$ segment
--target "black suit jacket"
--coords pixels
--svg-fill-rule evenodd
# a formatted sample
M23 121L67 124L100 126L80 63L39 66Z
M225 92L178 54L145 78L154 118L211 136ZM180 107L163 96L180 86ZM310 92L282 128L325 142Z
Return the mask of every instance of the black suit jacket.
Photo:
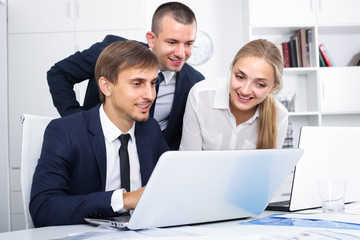
M88 49L81 52L77 52L55 64L47 73L47 78L54 105L57 109L61 116L66 116L85 109L86 110L96 105L100 102L98 89L96 81L94 77L95 64L102 50L113 42L128 40L121 37L109 35L101 42L96 43ZM183 117L187 98L189 91L194 84L204 79L203 75L186 63L181 70L177 74L175 93L173 104L168 121L168 125L164 133L164 137L171 149L176 150L179 148L182 132ZM73 90L74 84L87 80L89 80L84 102L83 107L80 107Z
M105 141L100 121L99 105L87 111L51 121L45 131L43 144L40 158L34 174L31 192L31 198L29 206L31 215L35 226L59 225L84 223L84 216L93 214L109 216L114 214L111 205L111 198L113 191L105 192L106 176L106 154ZM145 186L161 154L169 149L164 139L158 124L154 119L150 118L147 122L137 122L135 126L135 137L140 166L142 185Z

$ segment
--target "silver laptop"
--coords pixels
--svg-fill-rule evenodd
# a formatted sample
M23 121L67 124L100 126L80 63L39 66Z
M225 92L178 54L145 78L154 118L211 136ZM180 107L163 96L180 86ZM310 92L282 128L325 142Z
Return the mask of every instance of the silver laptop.
M273 149L269 150L235 150L213 151L170 151L163 154L160 158L151 176L140 200L129 221L122 219L118 221L114 218L110 219L95 219L85 218L87 222L95 224L104 224L115 227L126 227L130 229L139 229L183 225L216 221L244 218L261 214L288 175L293 169L303 153L303 149Z
M345 196L345 202L352 202L360 200L360 156L359 145L360 127L332 127L306 126L301 128L299 143L299 148L304 149L304 154L295 168L290 196L290 199L280 202L271 202L267 208L268 210L289 211L294 211L321 207L321 202L316 183L318 180L339 179L347 181Z

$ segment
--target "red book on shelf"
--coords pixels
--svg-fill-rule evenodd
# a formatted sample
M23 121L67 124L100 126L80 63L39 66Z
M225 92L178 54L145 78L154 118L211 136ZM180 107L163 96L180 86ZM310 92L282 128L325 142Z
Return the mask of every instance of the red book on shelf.
M320 44L319 47L320 52L322 55L327 66L332 67L330 66L334 66L334 65L331 58L330 57L326 48L324 44Z
M283 42L282 44L281 42L283 52L284 66L285 67L291 67L290 62L289 44L289 42Z

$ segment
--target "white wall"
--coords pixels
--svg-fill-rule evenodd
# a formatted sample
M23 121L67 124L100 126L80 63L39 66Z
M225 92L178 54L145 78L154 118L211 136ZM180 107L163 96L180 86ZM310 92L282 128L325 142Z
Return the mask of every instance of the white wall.
M7 37L6 14L6 1L0 1L0 87L0 132L0 193L0 232L9 231L10 229L10 220L9 193L9 169L8 146L8 98L7 63Z
M9 125L9 144L11 187L11 202L12 230L22 229L24 225L23 214L21 206L20 171L21 127L20 118L22 113L53 116L57 117L57 111L53 107L46 80L46 71L57 61L69 55L77 49L83 49L88 47L96 41L100 40L107 32L82 32L74 37L74 33L63 31L48 33L44 32L30 33L9 33L9 75L8 92L1 94L1 99L8 93L9 102L1 101L0 110L6 109L9 105L9 122L1 114L0 123ZM229 0L225 2L216 0L183 0L182 2L192 8L198 19L198 29L205 31L212 37L214 44L214 50L212 58L207 63L194 67L204 74L207 79L225 79L228 73L229 67L233 57L242 44L242 1L236 0ZM145 22L143 28L122 30L116 32L112 32L128 38L144 41L146 31L150 29L152 15L158 5L167 1L159 0L144 0L145 10ZM31 7L35 7L38 2L48 4L47 0L36 0L29 2L23 2L19 0L8 0L11 16L16 16L16 21L9 17L9 25L18 24L30 24L21 20L24 15L32 12ZM81 42L78 46L70 47L69 43L75 39ZM0 229L6 229L9 221L0 221ZM139 8L127 10L129 14L139 14ZM2 85L7 85L7 81L1 80ZM24 67L30 67L29 71L24 71ZM1 130L8 128L0 125ZM38 21L42 16L36 15ZM27 7L24 13L24 3ZM46 16L51 17L48 11ZM28 27L37 27L32 24ZM32 42L31 47L27 43ZM125 2L133 0L122 0Z

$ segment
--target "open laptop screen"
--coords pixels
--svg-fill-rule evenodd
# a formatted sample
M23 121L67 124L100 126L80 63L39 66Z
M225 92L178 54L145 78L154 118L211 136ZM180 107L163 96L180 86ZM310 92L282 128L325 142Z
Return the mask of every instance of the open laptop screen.
M304 149L304 154L296 166L293 177L288 201L271 202L267 208L268 210L289 211L294 211L320 207L321 203L320 197L318 191L316 182L324 180L346 180L345 202L352 202L360 200L360 176L359 172L360 166L360 153L358 143L358 139L360 135L360 127L335 127L305 126L301 128L299 143L299 148Z
M347 180L345 196L345 202L351 202L360 200L360 150L359 145L360 127L330 127L306 126L301 129L299 144L299 148L304 149L304 154L296 166L291 194L290 207L291 211L318 207L322 206L316 183L319 180L336 179Z

